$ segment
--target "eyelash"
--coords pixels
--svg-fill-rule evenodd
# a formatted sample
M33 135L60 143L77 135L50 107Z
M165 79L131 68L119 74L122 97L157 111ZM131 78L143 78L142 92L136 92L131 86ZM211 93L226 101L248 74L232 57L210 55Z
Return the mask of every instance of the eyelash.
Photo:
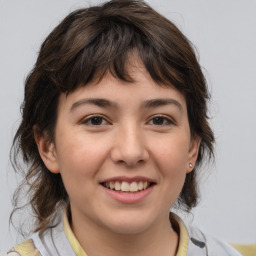
M102 116L98 115L92 115L94 116L90 116L85 119L84 119L80 122L85 125L94 126L99 126L106 125L101 123L103 122L106 122L106 124L111 124ZM100 124L93 124L92 122L94 118L94 121L100 121Z
M90 116L83 120L82 121L81 123L86 125L93 126L100 126L108 124L111 124L103 116L97 115L93 115L95 116ZM162 115L159 115L151 117L147 123L147 124L151 124L149 123L153 122L151 125L158 126L166 126L175 124L175 122L170 118ZM93 123L95 120L97 124ZM103 124L101 123L106 122ZM155 120L156 123L154 123ZM159 122L160 120L160 124Z
M152 125L157 126L165 126L174 125L175 123L172 119L163 115L158 115L151 117L149 121L148 122L148 123L152 121L154 122L155 121L159 121L159 118L161 122L162 120L161 124L152 123Z

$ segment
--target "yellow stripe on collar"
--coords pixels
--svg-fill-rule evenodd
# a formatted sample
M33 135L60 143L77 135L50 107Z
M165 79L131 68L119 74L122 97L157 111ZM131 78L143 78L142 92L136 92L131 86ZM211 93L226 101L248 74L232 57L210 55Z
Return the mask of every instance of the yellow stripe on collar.
M68 218L65 210L64 214L63 219L64 228L65 232L70 244L74 251L77 256L87 256L87 255L82 248L80 244L74 235L69 224Z
M256 254L256 244L238 244L230 243L230 245L236 249L238 251L244 256L255 256Z
M20 244L15 246L14 248L9 251L7 255L11 255L15 253L18 253L18 255L23 256L41 256L40 252L36 249L32 240L33 239L30 239Z
M187 255L188 250L189 238L188 232L186 227L184 223L181 218L177 215L171 212L170 213L170 221L174 230L178 233L179 239L179 243L177 252L176 256L182 256Z

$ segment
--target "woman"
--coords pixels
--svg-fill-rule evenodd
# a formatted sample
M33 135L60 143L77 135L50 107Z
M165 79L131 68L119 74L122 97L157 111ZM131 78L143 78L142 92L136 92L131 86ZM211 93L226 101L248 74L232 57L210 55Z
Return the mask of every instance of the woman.
M36 217L35 233L32 238L10 250L9 255L98 255L240 255L229 246L207 237L197 229L187 227L179 217L168 211L173 206L189 211L197 204L198 197L196 176L202 161L213 156L214 137L207 119L207 101L209 97L204 77L190 43L174 24L159 14L142 1L114 0L101 5L78 10L70 14L51 32L42 45L34 68L26 79L22 121L14 140L15 157L21 152L29 168L19 189L29 184L29 202Z

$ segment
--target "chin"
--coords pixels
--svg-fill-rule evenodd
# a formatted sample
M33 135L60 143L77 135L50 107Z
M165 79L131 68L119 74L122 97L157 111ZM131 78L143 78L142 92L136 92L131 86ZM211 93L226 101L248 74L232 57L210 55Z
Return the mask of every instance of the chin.
M152 219L148 219L143 215L127 214L124 216L114 216L114 219L104 221L105 229L107 225L107 229L108 229L114 233L122 235L133 235L141 233L145 231L151 227L152 225Z
M144 225L140 223L141 224L134 223L130 223L126 222L119 225L111 226L110 229L112 232L121 235L134 235L142 233L148 229L149 227L148 225Z

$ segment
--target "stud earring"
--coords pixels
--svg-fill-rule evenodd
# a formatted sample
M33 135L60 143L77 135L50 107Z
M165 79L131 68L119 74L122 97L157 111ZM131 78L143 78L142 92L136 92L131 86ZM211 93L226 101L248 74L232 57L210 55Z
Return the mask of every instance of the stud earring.
M192 168L193 166L193 164L191 163L189 163L189 167Z

